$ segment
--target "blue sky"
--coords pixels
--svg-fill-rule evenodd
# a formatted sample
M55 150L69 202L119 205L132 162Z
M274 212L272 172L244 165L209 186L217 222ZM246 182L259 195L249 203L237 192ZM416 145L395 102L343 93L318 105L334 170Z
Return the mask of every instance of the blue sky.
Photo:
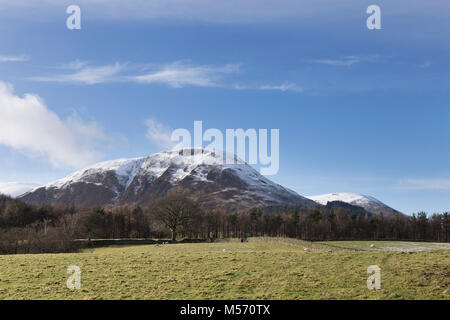
M450 61L450 5L445 0L424 4L419 1L293 1L211 1L202 0L108 1L18 1L13 4L0 0L0 112L0 182L12 181L48 183L90 163L108 159L144 156L163 150L165 145L147 137L146 120L151 119L162 136L176 128L192 129L194 120L202 120L205 128L280 128L280 172L269 178L306 196L334 192L356 192L371 195L407 214L423 210L431 212L450 211ZM82 11L82 30L67 30L65 10L69 4L79 4ZM371 4L380 5L382 12L382 30L367 30L365 9Z

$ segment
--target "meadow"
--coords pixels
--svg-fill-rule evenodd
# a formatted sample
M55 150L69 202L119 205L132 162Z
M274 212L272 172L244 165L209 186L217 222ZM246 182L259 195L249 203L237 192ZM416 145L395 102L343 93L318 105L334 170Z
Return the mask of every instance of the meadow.
M314 243L284 238L257 238L243 244L238 241L227 241L212 243L152 245L114 246L84 250L78 253L60 254L0 255L0 299L195 299L373 299L450 299L450 245L422 244L421 250L406 250L410 247L420 247L411 243L351 242ZM368 277L367 268L371 265L377 265L381 268L382 290L368 290L366 283ZM67 269L71 264L81 268L81 289L69 290L65 284L68 278ZM409 247L404 250L384 250L383 247ZM375 248L370 248L370 244L375 244Z

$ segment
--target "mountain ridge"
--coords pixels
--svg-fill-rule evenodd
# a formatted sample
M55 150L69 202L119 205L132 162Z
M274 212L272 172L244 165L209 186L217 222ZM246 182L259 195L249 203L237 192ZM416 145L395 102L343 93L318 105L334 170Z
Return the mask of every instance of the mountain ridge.
M356 193L346 192L342 193L335 193L325 194L314 196L307 196L307 198L325 206L329 203L338 201L346 203L363 208L367 211L373 214L378 214L382 211L384 215L390 216L402 213L388 206L379 200L371 196L364 195Z
M56 181L34 189L19 198L25 202L39 204L72 203L80 205L95 206L133 204L145 205L165 195L175 187L187 190L206 208L224 207L230 209L241 209L257 206L284 205L299 205L307 207L313 207L318 206L315 202L299 195L293 191L273 182L262 175L246 163L235 156L235 164L223 164L226 155L203 149L180 149L182 150L160 152L147 157L128 159L121 159L102 162L76 172Z

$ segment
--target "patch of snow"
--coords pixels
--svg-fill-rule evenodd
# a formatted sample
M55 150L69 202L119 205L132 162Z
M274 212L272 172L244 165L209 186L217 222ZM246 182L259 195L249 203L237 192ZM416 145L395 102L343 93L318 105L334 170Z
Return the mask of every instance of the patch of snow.
M444 250L450 250L450 243L431 243L409 242L398 242L396 245L395 243L389 244L384 244L382 243L372 250L380 251L399 252L421 252L425 251Z
M306 198L308 198L323 205L327 205L328 202L339 201L347 203L354 205L365 206L371 204L384 205L382 202L373 197L359 194L355 193L330 193L332 194L327 194L315 196L310 196Z
M134 165L143 158L137 158L135 159L121 159L109 161L98 163L92 166L78 171L66 177L45 185L44 188L63 188L68 186L71 184L83 181L84 183L87 177L93 176L99 173L102 173L110 171L115 171L119 182L124 186L129 183L128 179L130 178L127 173L133 174ZM31 191L37 190L36 188Z

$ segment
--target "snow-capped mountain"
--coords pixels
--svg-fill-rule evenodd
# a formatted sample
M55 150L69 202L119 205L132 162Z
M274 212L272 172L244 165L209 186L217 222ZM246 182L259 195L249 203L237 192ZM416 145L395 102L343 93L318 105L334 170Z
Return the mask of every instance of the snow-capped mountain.
M138 204L145 205L165 195L173 188L179 187L189 191L191 195L207 208L224 207L230 209L241 209L259 205L266 206L298 206L313 207L318 205L313 201L305 198L292 191L272 182L243 161L235 157L235 164L224 164L225 155L202 149L186 149L182 150L161 152L147 157L131 159L122 159L104 162L76 172L64 178L44 186L38 187L23 195L20 199L26 202L39 204L72 203L77 205L98 206L120 204Z
M388 206L377 199L373 197L359 194L355 193L332 193L328 194L306 197L322 205L327 205L328 202L332 202L337 201L344 202L356 206L362 207L367 211L371 213L378 214L381 212L387 216L401 213Z
M0 182L0 194L8 195L9 196L13 197L17 197L39 186L40 185L32 183L12 182Z

